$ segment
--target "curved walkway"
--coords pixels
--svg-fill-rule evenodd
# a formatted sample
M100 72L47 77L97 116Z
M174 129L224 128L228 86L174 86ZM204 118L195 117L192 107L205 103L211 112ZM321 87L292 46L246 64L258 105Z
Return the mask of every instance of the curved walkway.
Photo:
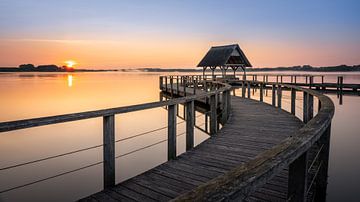
M236 97L232 97L231 102L231 116L226 125L214 136L205 141L191 150L181 155L175 160L171 160L135 177L121 183L110 189L107 189L80 200L81 201L167 201L189 191L194 188L212 179L225 173L247 161L256 157L257 155L279 143L286 138L302 127L303 123L291 114L267 104L253 100ZM279 200L286 197L287 183L287 178L286 169L281 173L252 195L249 200L254 201Z

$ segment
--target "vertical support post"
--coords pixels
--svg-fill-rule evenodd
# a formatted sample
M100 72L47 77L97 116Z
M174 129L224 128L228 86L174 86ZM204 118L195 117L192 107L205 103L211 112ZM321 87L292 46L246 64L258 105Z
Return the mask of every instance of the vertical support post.
M303 153L300 157L290 164L289 168L288 189L288 200L294 202L302 202L306 201L307 181L307 174L308 168L307 164L308 158L308 154L307 152Z
M303 122L306 123L308 122L308 93L304 91L303 94Z
M281 74L280 78L280 82L283 83L283 76Z
M165 92L168 92L168 86L167 83L168 85L167 76L165 76L165 77Z
M281 108L282 106L282 89L281 85L282 84L278 85L277 95L278 97L277 102L278 100L278 108Z
M290 82L292 85L293 81L293 76L291 74L291 82Z
M186 102L186 149L187 151L193 148L194 146L194 129L195 119L194 105L194 101L189 101L191 102Z
M261 82L260 87L260 93L259 91L260 95L260 101L263 102L263 85Z
M229 104L228 100L229 96L227 95L231 92L227 91L224 91L222 94L222 122L224 125L227 121L228 115L228 104Z
M340 76L339 80L340 78L339 82L340 88L340 99L339 102L341 106L343 102L343 76Z
M171 98L173 98L173 78L174 77L170 76L170 88Z
M322 74L321 79L322 86L324 83L324 76Z
M185 77L183 77L183 96L186 96L186 92L187 78Z
M291 114L295 115L296 110L295 106L296 108L296 90L293 88L291 88Z
M245 82L243 79L242 84L242 97L245 98L245 93L246 89L245 86Z
M163 78L161 75L159 78L159 86L160 90L163 90Z
M308 121L312 119L313 117L313 110L314 112L313 107L313 103L314 103L313 99L313 95L309 94L308 95L308 119L307 119Z
M110 115L108 116L104 116L103 119L103 161L104 159L103 168L103 177L104 185L103 183L104 189L109 188L113 186L115 186L115 124L114 115Z
M272 106L276 106L276 87L274 83L272 86Z
M176 86L176 90L178 95L179 95L179 76L177 76L176 79L176 84L177 82Z
M297 81L297 76L295 74L294 78L294 82L296 85Z
M278 74L276 77L276 83L278 83Z
M197 79L194 79L193 82L193 93L195 96L196 92L197 84Z
M324 146L323 147L321 153L320 151L319 161L322 161L321 165L317 179L315 195L315 200L313 201L325 202L326 200L327 181L328 175L328 166L329 158L330 140L331 128L331 124L330 124L322 136L319 140L319 143Z
M307 85L308 83L308 76L305 76L306 82Z
M247 97L250 98L251 96L250 82L247 82L247 95L248 93Z
M216 96L218 95L214 94L210 96L210 135L215 135L217 132L217 111Z
M176 118L176 105L169 105L168 108L168 160L175 159L176 157Z

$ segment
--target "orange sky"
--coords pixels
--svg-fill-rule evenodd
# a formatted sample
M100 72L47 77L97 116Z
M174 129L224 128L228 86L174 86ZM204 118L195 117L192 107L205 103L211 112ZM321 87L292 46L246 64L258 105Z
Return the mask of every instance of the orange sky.
M196 39L173 40L169 39L154 39L148 40L145 38L135 39L127 39L123 41L117 40L48 40L31 39L11 40L0 40L1 47L0 52L0 56L1 66L17 66L24 63L32 63L36 65L43 64L49 64L64 65L64 61L69 60L73 60L78 63L77 68L128 68L151 67L174 68L195 67L204 55L211 45L218 45L236 43L236 41L220 41L214 42ZM244 41L244 43L238 42L254 67L265 67L288 66L309 64L314 66L329 65L337 65L345 63L351 65L360 63L359 57L352 56L347 53L356 50L355 45L354 47L337 44L314 46L311 44L302 43L258 41Z

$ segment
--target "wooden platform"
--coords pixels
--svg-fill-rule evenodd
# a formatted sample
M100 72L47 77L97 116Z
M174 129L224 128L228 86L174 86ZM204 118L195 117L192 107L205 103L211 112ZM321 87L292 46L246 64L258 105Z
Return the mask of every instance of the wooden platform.
M189 191L194 188L210 180L227 172L277 144L304 125L299 119L284 111L261 102L237 97L232 97L231 102L232 109L230 118L228 122L218 133L193 149L181 155L175 160L169 161L135 177L121 183L110 189L107 189L79 201L167 201ZM263 187L258 189L252 196L247 199L250 201L278 201L285 200L287 189L287 170L285 170L274 178Z

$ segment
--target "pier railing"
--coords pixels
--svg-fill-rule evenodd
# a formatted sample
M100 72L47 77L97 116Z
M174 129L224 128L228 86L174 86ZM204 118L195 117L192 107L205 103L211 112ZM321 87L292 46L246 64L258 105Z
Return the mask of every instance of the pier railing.
M191 191L176 198L174 201L196 201L241 200L245 199L258 188L263 185L273 177L285 168L289 168L288 194L287 201L304 201L310 198L314 198L320 201L326 199L327 172L328 166L331 121L334 114L334 104L328 97L316 91L309 89L293 85L274 82L267 82L243 80L234 80L229 82L240 87L242 97L251 99L251 89L259 90L259 101L264 102L265 90L271 89L271 104L275 107L284 109L282 104L283 100L283 91L286 90L290 91L290 113L296 116L296 108L297 92L302 92L302 119L305 125L299 130L288 134L289 137L278 145L257 156L256 158L240 166L231 171L200 186ZM186 75L188 76L169 76L160 78L160 87L172 95L182 87L186 93L186 87L193 87L198 88L197 83L205 83L201 86L207 90L206 86L207 80L202 80L200 76ZM314 117L314 96L318 101L318 111ZM195 93L197 89L193 89Z
M211 134L216 133L216 129L217 119L216 115L218 108L215 101L220 97L226 103L230 103L230 94L231 86L227 84L213 81L209 81L196 85L198 89L204 85L209 86L208 91L198 91L198 93L184 97L176 98L165 101L155 102L107 109L53 116L15 121L5 122L0 123L0 133L5 132L41 126L81 120L102 117L103 119L103 143L98 145L80 149L62 154L34 160L0 168L0 172L3 171L60 157L97 148L103 147L103 161L97 162L74 170L68 171L55 175L13 187L10 187L4 190L0 190L0 194L58 177L97 165L103 164L103 182L104 188L115 186L115 174L116 170L115 163L115 159L125 155L115 156L115 143L121 141L153 132L154 130L149 132L118 140L115 140L115 115L161 107L165 107L168 109L167 126L156 130L167 129L167 139L145 147L144 148L167 141L168 148L167 151L168 160L176 159L176 140L178 136L183 134L177 134L176 130L177 126L176 117L177 106L180 104L185 105L186 115L186 133L186 151L194 147L194 129L195 121L194 101L200 99L205 99L209 100L210 106L210 110ZM224 105L224 114L230 111L229 105ZM127 153L129 154L140 150L138 149ZM223 117L225 122L229 115Z

